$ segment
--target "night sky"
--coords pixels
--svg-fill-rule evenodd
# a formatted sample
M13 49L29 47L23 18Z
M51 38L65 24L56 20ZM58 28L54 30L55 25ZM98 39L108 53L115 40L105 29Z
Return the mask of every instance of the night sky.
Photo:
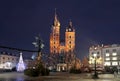
M64 37L65 28L69 25L68 24L70 19L73 23L73 25L76 30L76 53L79 58L82 59L83 57L88 55L89 47L93 45L104 44L119 44L120 42L120 1L118 0L0 0L0 45L18 48L33 50L37 50L36 49L32 43L34 40L35 42L35 36L40 35L44 41L45 45L44 52L49 53L49 36L53 22L55 10L56 7L57 11L58 17L59 18L61 25L61 39L65 38ZM32 53L24 52L23 53L24 56L28 56L32 55ZM1 51L6 50L1 48L0 52Z

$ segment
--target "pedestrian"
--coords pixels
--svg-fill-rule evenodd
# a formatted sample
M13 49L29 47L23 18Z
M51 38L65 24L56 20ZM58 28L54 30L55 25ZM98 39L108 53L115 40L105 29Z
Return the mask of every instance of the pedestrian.
M114 72L114 78L118 77L117 76L117 72L115 70Z

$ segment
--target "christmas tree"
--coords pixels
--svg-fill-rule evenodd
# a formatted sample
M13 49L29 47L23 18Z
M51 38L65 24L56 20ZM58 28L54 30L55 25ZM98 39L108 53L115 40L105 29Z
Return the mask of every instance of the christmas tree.
M23 72L25 70L25 66L23 60L22 53L20 53L20 56L19 61L17 67L17 71L19 72Z

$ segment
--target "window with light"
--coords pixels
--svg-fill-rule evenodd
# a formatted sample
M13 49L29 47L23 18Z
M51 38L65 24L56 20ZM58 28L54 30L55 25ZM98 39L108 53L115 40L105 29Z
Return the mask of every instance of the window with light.
M117 57L113 57L112 60L117 60Z
M110 56L110 54L108 53L106 53L106 56Z
M110 58L106 58L106 60L110 60Z
M112 64L109 62L105 62L104 66L105 65L106 66L110 66Z
M112 53L113 56L116 56L118 54L116 53Z
M112 62L113 67L114 65L118 65L118 62Z

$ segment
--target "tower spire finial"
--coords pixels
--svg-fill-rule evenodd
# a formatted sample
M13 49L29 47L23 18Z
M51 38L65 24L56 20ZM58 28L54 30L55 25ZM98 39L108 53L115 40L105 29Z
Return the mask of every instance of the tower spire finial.
M55 21L57 21L57 17L56 8L55 9Z
M70 18L69 24L72 28L72 22Z
M55 7L55 12L54 23L55 26L60 26L60 23L57 16L56 9Z

